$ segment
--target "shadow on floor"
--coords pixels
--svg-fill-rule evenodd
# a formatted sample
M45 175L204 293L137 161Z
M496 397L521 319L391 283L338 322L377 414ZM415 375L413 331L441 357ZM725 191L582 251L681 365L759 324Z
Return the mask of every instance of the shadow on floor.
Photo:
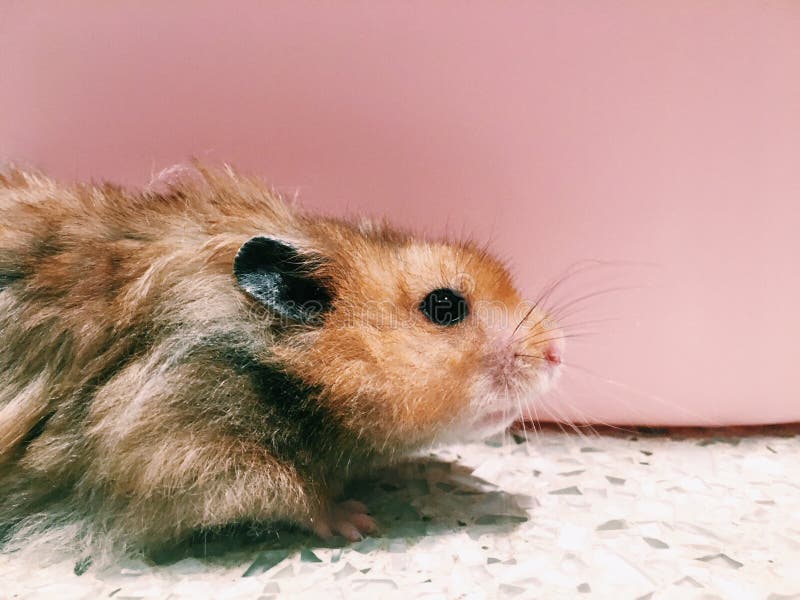
M428 458L404 463L382 471L368 479L355 482L347 488L347 496L361 500L369 506L380 527L378 534L348 546L362 553L389 547L393 540L402 540L409 545L424 537L461 530L474 537L489 532L509 532L528 519L526 508L534 500L527 496L510 494L471 474L471 470L461 465ZM181 548L153 557L157 564L168 565L186 558L195 558L223 565L251 564L245 575L262 573L290 555L300 551L302 560L315 561L314 548L342 548L349 545L342 537L325 542L310 534L292 528L276 528L264 531L240 526L213 533L204 533Z

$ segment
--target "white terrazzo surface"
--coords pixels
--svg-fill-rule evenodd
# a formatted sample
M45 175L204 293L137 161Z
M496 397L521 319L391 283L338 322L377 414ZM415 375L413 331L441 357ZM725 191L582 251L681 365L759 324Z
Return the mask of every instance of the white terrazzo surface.
M583 437L550 429L528 433L529 441L505 440L443 449L424 460L386 473L356 490L382 525L382 535L344 548L321 547L310 537L285 532L267 542L239 541L222 550L219 543L196 549L197 556L158 566L135 560L101 570L91 566L80 576L75 574L76 557L52 564L0 554L0 598L296 598L457 598L750 599L777 600L800 599L800 429L772 428L739 436L736 432L678 433L667 435L621 432Z

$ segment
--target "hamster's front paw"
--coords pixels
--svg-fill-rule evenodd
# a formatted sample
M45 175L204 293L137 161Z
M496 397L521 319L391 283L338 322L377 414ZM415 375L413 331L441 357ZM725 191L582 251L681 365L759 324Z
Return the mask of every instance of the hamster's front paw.
M373 533L377 528L376 522L368 513L368 508L362 503L355 500L348 500L331 506L326 514L314 519L311 526L312 530L321 538L328 539L334 534L340 534L350 541L357 541L363 538L364 534Z

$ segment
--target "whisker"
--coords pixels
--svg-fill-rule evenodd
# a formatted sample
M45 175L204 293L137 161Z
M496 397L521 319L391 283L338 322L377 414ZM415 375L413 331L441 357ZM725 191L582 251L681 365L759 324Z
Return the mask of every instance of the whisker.
M535 356L536 355L523 354L517 353L516 356L528 358L531 358L545 362L547 362L546 358Z
M528 343L534 346L538 346L551 341L566 339L580 340L580 339L599 336L600 332L591 330L566 332L562 333L559 329L552 329L539 332L534 332L519 341L521 342ZM549 337L542 337L557 332L560 334Z
M598 335L598 332L575 332L577 333L567 334L543 339L525 340L535 347L541 346L549 342L553 341L569 339L577 340Z
M619 317L613 317L589 319L573 323L566 322L562 317L559 321L557 329L565 329L571 327L612 322L620 322L626 319Z
M565 417L566 416L554 406L546 400L544 396L540 398L540 400L546 409L552 413L554 413L557 419L556 423L565 435L569 435L569 433L563 428L562 423L567 425L571 429L573 433L577 434L581 440L586 440L587 438L580 429L572 420Z
M626 433L635 433L635 431L600 420L582 411L574 404L569 402L561 390L552 390L558 392L559 395L571 410L582 413L586 420L587 426L591 427L590 421L611 429ZM583 367L578 366L573 363L561 363L566 370L576 369L599 379L602 381L620 386L644 397L650 398L651 396L641 393L626 385L611 379L605 378ZM643 416L644 413L634 405L622 398L615 396L614 400L623 404L633 412L638 415ZM556 413L556 416L560 418L564 416L551 404L547 402L544 396L538 399L551 411ZM523 354L517 355L544 362L548 362L544 358L533 355ZM683 409L679 406L665 401L657 397L653 396L652 398L668 406ZM702 418L700 415L684 409L686 414L693 417ZM570 422L570 426L574 425ZM535 411L535 404L533 408Z
M525 321L526 321L537 307L538 305L538 300L526 313L514 329L511 335L511 340L515 336L517 332Z
M518 411L519 419L523 419L523 414L522 403L518 392L515 396L515 402L517 406ZM528 444L529 440L526 432L523 428L523 436L525 439L526 444ZM538 436L537 439L538 442ZM506 385L507 387L507 382Z
M537 337L553 333L558 333L565 336L588 334L596 335L599 332L593 331L564 331L565 328L561 327L555 327L547 329L532 331L519 341L528 341ZM576 327L584 324L576 324L573 326ZM585 324L590 324L587 321Z
M541 442L539 438L539 429L541 426L541 420L538 414L535 403L531 403L531 407L533 411L534 427L534 436L536 440L537 445L540 445ZM522 413L522 411L520 411L523 422L523 431L525 431L524 422L526 421L526 417ZM527 434L525 434L526 442L528 441Z
M581 302L601 296L617 292L626 291L630 291L644 288L641 286L618 286L600 290L582 295L562 305L553 308L550 312L551 318L558 320L559 316L559 312L571 307Z
M511 404L510 399L510 393L508 380L504 378L504 385L505 399L503 411L503 418L506 422L507 411L507 407L510 407ZM505 430L503 438L505 445L507 436ZM527 443L527 437L526 440Z
M539 305L547 301L556 290L567 281L578 275L603 266L609 266L609 263L595 259L584 259L571 264L555 281L547 286L543 292L538 298L534 305Z
M566 363L562 362L562 366L569 370L577 370L583 374L588 375L598 380L637 395L642 398L654 401L664 406L682 411L683 414L690 417L702 425L713 426L713 421L707 417L678 404L669 401L657 396L640 391L629 385L610 378L605 377L585 367L572 363ZM618 396L614 396L615 400L624 404L641 415L645 414L637 409L636 406Z
M594 308L590 305L583 304L564 313L559 313L557 317L553 315L553 321L560 325L562 325L567 322L567 320L576 316L584 315L588 311Z
M618 431L618 432L628 434L636 434L634 430L609 423L599 419L582 410L577 406L567 400L566 395L560 390L553 390L558 393L560 398L567 404L568 408L581 414L587 425L596 435L600 435L590 423L594 423L603 427Z
M615 320L623 320L614 318L606 319L595 319L566 325L560 324L554 328L546 329L542 331L537 331L536 328L540 324L549 318L549 316L545 316L539 321L531 327L531 332L521 339L521 341L527 341L534 337L555 331L561 331L569 327L577 327L590 324L595 324ZM597 335L597 332L575 332L581 335ZM564 334L567 335L574 335L574 333Z
M515 328L511 335L512 339L522 325L538 307L547 302L555 291L562 285L574 277L587 271L604 266L623 266L621 262L615 264L613 261L603 261L595 259L585 259L573 263L560 275L551 283L547 285L543 291L537 298L531 307L522 318ZM534 326L534 327L541 323L541 321Z

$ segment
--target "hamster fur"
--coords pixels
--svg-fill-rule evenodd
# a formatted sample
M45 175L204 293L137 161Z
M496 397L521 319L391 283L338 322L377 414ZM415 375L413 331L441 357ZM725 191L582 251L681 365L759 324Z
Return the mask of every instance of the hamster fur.
M423 240L372 221L349 222L305 214L257 181L231 171L194 166L191 177L180 177L161 191L128 191L112 185L63 185L41 175L12 170L0 177L0 537L7 547L55 530L69 531L68 547L81 540L88 550L149 551L180 542L193 533L233 524L292 523L326 537L338 533L353 541L377 526L362 503L339 500L348 478L437 443L479 438L504 429L551 384L558 372L561 352L558 328L538 307L522 302L504 266L473 244ZM433 321L423 309L435 289L453 293L464 309L445 323Z

